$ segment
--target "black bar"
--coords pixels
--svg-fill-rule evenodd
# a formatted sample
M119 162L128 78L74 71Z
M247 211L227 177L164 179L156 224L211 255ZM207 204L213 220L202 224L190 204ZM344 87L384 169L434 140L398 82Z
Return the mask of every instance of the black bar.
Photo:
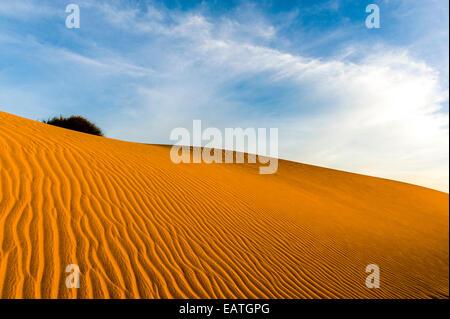
M253 318L257 319L274 318L309 318L313 313L314 317L335 316L339 313L362 318L367 315L385 317L387 312L400 311L404 314L409 313L413 314L425 308L429 311L446 313L448 309L449 299L439 300L260 300L250 300L243 300L0 300L0 308L12 307L15 314L22 311L31 312L42 307L49 309L53 312L63 314L68 311L85 312L85 308L89 308L89 315L93 315L92 311L104 315L105 311L115 314L126 309L131 309L129 315L133 318L138 317L147 318L174 318L185 319L220 318ZM147 313L148 316L137 315ZM155 317L151 314L160 314Z

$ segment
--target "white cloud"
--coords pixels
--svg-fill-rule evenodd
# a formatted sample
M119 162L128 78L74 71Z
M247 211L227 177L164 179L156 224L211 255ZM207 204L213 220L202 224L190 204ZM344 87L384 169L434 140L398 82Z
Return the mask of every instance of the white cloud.
M350 62L341 56L321 59L286 52L269 43L280 40L276 27L262 17L255 15L247 21L230 17L212 20L200 10L184 13L151 6L145 15L132 8L120 9L114 6L89 2L92 8L99 10L110 27L140 38L139 46L128 49L109 49L107 57L97 53L89 57L64 50L60 52L60 58L71 63L88 66L83 72L104 73L105 78L112 72L143 79L139 83L133 82L133 88L119 113L105 115L106 131L110 137L145 142L169 143L169 132L177 126L191 127L193 119L202 119L204 124L219 127L280 127L280 157L340 169L401 180L448 191L449 149L448 114L441 111L441 105L448 100L448 89L442 88L438 72L422 61L412 57L407 50L384 47L365 48L370 54L357 62ZM355 46L348 50L362 50Z
M218 25L198 14L178 16L176 25L153 28L147 32L164 32L167 42L163 42L168 55L161 60L181 61L186 60L190 62L166 67L162 71L170 80L155 88L140 91L141 109L132 109L136 117L143 117L145 121L133 137L144 136L146 128L167 133L179 124L190 127L192 119L201 118L219 127L252 125L263 126L267 125L279 127L281 136L280 148L281 156L289 159L368 174L407 181L448 191L448 115L439 111L442 103L448 99L448 92L440 87L438 73L423 62L412 59L407 51L379 48L357 64L336 59L321 60L290 54L265 46L255 44L260 33L256 31L254 41L243 42L241 37L235 35L235 24L229 20L221 20ZM290 110L297 111L271 118L264 114L272 111L265 109L248 119L248 105L223 95L223 88L235 81L239 81L244 77L260 78L262 82L254 85L251 90L264 90L281 84L309 92L305 97L294 95L285 97ZM172 49L181 43L185 49L182 54ZM160 139L169 143L161 134ZM228 28L231 32L222 32Z
M50 16L58 14L58 10L42 3L38 4L34 1L30 0L23 0L19 1L0 1L0 16L4 16L26 20L41 18L43 16ZM64 13L64 6L60 12Z

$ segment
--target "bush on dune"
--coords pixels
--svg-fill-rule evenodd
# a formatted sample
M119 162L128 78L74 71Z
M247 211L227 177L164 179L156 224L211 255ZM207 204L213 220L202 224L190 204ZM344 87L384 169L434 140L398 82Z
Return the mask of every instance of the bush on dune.
M45 122L44 123L68 129L85 133L99 136L103 136L103 131L94 124L85 118L81 116L72 116L68 118L66 117L61 116L57 117L53 117L52 119L42 121Z

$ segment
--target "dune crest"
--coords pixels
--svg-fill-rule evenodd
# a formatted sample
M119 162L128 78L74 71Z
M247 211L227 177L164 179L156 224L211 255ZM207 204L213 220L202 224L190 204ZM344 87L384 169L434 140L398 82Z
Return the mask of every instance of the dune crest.
M280 160L278 171L275 175L259 175L256 164L173 164L170 160L170 147L123 142L70 131L0 112L0 298L449 298L449 194L408 184ZM70 264L78 265L81 272L80 289L67 289L65 267ZM368 289L365 285L367 264L381 267L380 289Z

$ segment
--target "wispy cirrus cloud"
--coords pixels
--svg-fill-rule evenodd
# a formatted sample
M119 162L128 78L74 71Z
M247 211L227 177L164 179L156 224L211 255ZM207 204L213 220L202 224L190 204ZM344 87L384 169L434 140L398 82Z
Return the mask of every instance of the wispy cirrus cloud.
M218 15L211 13L207 4L190 10L169 9L163 5L134 6L120 1L114 3L83 1L81 7L89 8L83 17L80 37L70 33L72 43L63 47L39 37L32 39L39 49L33 57L38 61L45 61L58 76L68 82L59 94L50 93L40 82L38 93L47 101L53 100L66 106L51 105L50 110L72 111L78 108L97 117L109 136L117 138L143 142L170 143L169 132L177 126L190 127L193 119L201 119L205 125L220 127L254 126L259 127L280 127L280 156L288 159L411 182L448 191L448 113L443 107L448 101L448 89L442 81L440 72L426 61L418 57L409 46L397 46L378 40L372 44L350 40L344 53L339 49L334 54L308 55L311 47L316 51L328 42L319 40L304 44L307 50L298 49L299 45L286 30L292 28L300 14L298 10L268 15L253 4L246 4ZM346 28L318 34L317 38L331 36L335 38L346 37L359 27L354 23L349 23ZM335 0L334 6L310 7L311 12L331 14L338 12L343 4ZM307 39L312 36L298 28L298 38ZM85 81L92 81L91 87L79 86L75 89L69 85L79 85ZM97 104L97 110L79 106L83 103ZM280 15L290 17L289 22L278 23ZM28 36L23 46L32 45ZM0 46L10 48L4 40Z

